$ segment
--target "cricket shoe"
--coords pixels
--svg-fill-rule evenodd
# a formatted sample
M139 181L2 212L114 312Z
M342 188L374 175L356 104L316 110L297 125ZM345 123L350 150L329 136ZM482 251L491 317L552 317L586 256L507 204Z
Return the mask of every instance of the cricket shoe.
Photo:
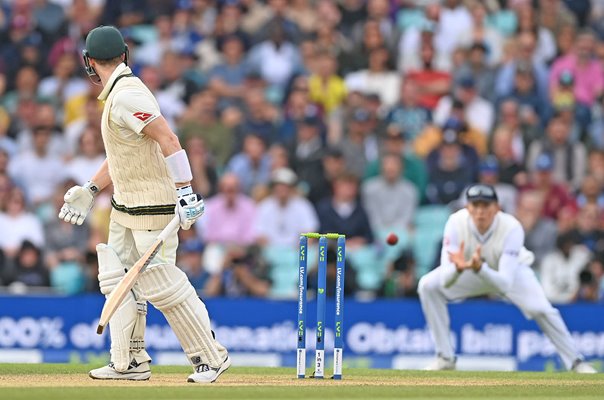
M206 364L202 364L195 367L196 372L192 374L188 377L187 381L193 383L212 383L216 381L220 375L228 369L231 365L231 361L229 357L227 357L221 366L217 368L211 368Z
M94 379L109 380L149 380L151 374L149 362L143 362L139 364L134 360L133 360L126 371L122 372L115 370L114 364L112 361L106 366L89 371L89 376Z
M452 359L443 357L439 355L432 363L427 366L424 370L428 371L451 370L456 370L456 359L454 356Z
M594 374L598 372L593 366L588 363L581 360L576 360L571 369L571 371L578 373L585 374Z

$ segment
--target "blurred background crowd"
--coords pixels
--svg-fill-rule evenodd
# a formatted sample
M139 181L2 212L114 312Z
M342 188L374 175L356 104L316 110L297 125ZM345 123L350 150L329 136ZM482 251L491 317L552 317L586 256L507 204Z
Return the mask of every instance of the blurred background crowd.
M206 198L206 214L190 231L181 231L177 262L202 296L295 298L297 282L296 254L299 233L311 231L347 234L347 294L359 298L416 296L416 280L438 264L443 225L450 213L464 206L463 190L477 180L496 186L504 210L517 216L526 231L526 246L536 254L535 269L551 302L604 301L604 0L117 0L0 0L0 287L14 294L45 290L63 294L98 292L95 244L106 241L111 192L102 193L84 226L73 226L56 218L65 190L88 180L105 158L100 133L100 89L83 74L81 52L87 32L99 24L118 26L129 45L131 69L147 84L190 157L194 189ZM395 231L400 239L396 247L385 246L384 236ZM327 281L332 283L335 275L332 265Z

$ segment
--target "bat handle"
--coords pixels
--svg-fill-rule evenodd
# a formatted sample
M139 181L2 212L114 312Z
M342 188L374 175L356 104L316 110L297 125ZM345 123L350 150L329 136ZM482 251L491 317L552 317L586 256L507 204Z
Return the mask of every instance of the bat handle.
M158 236L157 240L165 241L166 238L180 227L180 220L178 215L175 215L174 217L162 231Z

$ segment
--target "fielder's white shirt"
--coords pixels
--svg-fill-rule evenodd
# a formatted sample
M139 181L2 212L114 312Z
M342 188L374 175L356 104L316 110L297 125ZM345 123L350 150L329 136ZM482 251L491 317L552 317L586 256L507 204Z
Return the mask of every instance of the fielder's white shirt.
M474 224L468 210L464 208L450 216L445 226L442 251L441 252L441 265L444 270L442 284L446 287L453 285L460 274L456 269L454 264L449 260L449 253L457 252L462 242L464 243L464 259L469 260L476 249L480 244L483 263L478 275L494 286L502 293L506 293L511 286L516 268L521 265L530 266L534 260L534 254L524 247L524 231L519 221L514 217L501 211L497 213L491 226L485 233L481 235ZM470 270L462 273L472 273Z

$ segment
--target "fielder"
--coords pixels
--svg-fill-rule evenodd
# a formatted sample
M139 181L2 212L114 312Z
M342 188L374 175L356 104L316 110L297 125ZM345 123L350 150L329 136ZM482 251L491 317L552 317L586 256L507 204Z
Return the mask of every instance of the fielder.
M193 192L190 184L192 174L187 156L165 120L153 95L128 67L128 49L119 30L111 26L100 26L89 32L83 54L86 71L89 77L102 85L103 89L98 98L104 102L101 131L107 155L106 160L89 182L82 186L74 186L64 196L65 203L58 217L73 224L81 225L92 206L95 196L112 182L114 189L108 244L97 245L100 291L108 296L130 266L138 260L176 213L180 216L180 226L187 230L204 212L204 203L202 197ZM183 272L175 266L178 237L175 231L166 241L110 321L111 361L109 365L89 372L91 378L102 379L146 380L150 378L150 357L145 350L144 337L147 300L163 313L176 335L195 372L188 377L189 382L207 383L215 381L231 364L225 348L214 338L207 310Z
M450 338L447 302L488 294L497 294L506 298L519 307L527 318L534 319L556 348L566 368L579 373L595 373L596 371L576 350L568 330L558 311L547 300L541 286L530 267L534 260L533 254L524 247L524 232L519 222L512 216L500 211L497 195L493 186L477 184L469 187L466 193L468 204L465 208L451 215L445 226L440 266L420 279L418 289L421 305L436 347L437 359L426 369L433 370L444 370L455 369L456 359Z

